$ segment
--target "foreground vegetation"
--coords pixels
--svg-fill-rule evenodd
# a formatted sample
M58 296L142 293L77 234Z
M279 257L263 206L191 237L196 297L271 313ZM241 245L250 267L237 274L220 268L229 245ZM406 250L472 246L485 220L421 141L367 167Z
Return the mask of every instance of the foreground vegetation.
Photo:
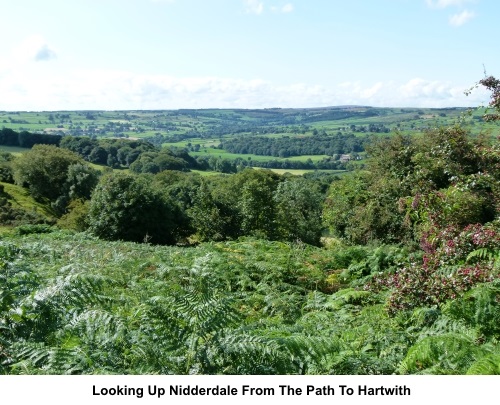
M380 277L397 277L397 269L417 261L419 256L411 255L403 248L385 246L370 248L338 246L327 250L303 245L248 239L232 242L202 244L196 248L166 247L119 242L103 242L87 235L55 232L7 238L1 242L2 283L0 315L2 330L0 345L2 373L79 373L246 374L305 374L385 374L400 373L481 374L498 373L500 352L497 345L500 283L483 279L460 298L449 300L438 306L431 302L413 301L415 308L409 307L390 312L395 290L371 287Z
M63 138L53 145L37 145L19 156L0 153L0 213L3 226L0 247L0 373L12 374L162 373L169 374L500 374L500 143L490 135L472 136L469 126L437 127L412 137L399 132L373 141L365 147L370 157L365 166L346 176L316 173L299 177L240 167L235 174L205 177L185 170L190 165L200 164L185 151L160 150L146 143L84 138ZM500 81L488 77L480 83L492 91L493 113L483 118L494 125L499 119ZM90 156L104 158L111 159L102 172L90 165ZM29 133L15 139L30 140Z

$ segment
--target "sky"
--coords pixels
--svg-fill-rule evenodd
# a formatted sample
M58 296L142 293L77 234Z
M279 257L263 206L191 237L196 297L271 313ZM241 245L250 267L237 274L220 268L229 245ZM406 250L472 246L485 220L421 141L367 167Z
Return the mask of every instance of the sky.
M186 108L297 108L348 105L365 105L383 107L453 107L486 105L490 95L481 87L465 95L485 74L500 77L500 55L498 51L500 4L498 0L94 0L0 0L0 110L11 111L175 109Z

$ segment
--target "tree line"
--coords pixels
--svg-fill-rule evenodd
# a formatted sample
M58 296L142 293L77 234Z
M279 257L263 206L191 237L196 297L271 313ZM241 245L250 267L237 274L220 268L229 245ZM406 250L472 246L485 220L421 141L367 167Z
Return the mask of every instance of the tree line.
M105 239L141 242L147 240L157 244L192 243L202 241L235 239L246 234L280 240L302 240L317 246L322 233L321 216L322 193L314 180L281 176L269 171L248 169L232 175L203 178L199 175L175 170L164 170L156 174L135 173L133 169L139 164L148 164L148 151L131 165L131 173L126 173L118 170L102 173L92 167L77 154L69 150L51 145L35 145L32 149L14 160L8 160L12 181L28 189L33 198L50 205L61 226L89 231Z
M464 128L450 127L429 131L419 138L396 135L387 139L380 139L368 149L371 157L365 169L332 181L325 199L324 189L320 192L314 180L279 175L265 170L240 169L235 175L206 178L183 171L188 164L197 165L197 161L183 151L157 150L143 151L131 165L129 174L118 171L102 175L75 152L52 145L38 145L15 160L4 158L3 171L11 174L12 181L29 189L33 197L40 200L46 199L63 221L86 221L90 230L104 238L140 241L147 236L155 243L178 243L191 237L198 241L234 239L248 234L275 240L302 240L316 245L325 229L342 239L356 244L377 241L384 243L418 243L424 235L435 234L449 225L461 229L470 224L485 224L494 220L499 210L498 201L500 178L498 144L487 138L470 138ZM117 152L126 148L130 153L135 150L126 143L118 149L119 139L108 144L115 148L117 156L128 156ZM228 168L219 167L220 171L232 172L233 168L227 160ZM83 145L83 140L69 138L74 144Z
M222 141L219 147L231 153L263 155L284 158L293 156L310 155L338 155L364 151L364 145L368 140L365 138L357 137L352 134L337 134L329 136L295 137L284 136L277 138L271 138L259 136L234 138Z
M59 145L62 138L62 136L58 135L54 135L35 133L31 133L27 131L23 131L19 132L13 130L9 128L2 128L0 131L0 145L10 146L14 146L26 148L30 148L36 144L42 144Z

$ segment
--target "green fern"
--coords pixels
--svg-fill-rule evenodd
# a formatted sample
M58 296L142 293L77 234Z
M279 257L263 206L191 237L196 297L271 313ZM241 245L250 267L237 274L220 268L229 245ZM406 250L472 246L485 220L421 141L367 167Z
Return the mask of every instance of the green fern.
M338 309L346 305L364 305L374 301L374 294L368 291L358 290L351 288L346 288L341 290L340 290L331 296L329 300L329 305L330 303L332 309Z
M468 337L461 335L451 333L437 336L430 336L423 339L410 348L405 358L401 363L399 367L399 372L403 374L463 374L484 352L473 340Z
M468 292L461 298L450 302L443 308L443 311L453 318L459 320L476 329L480 335L487 339L494 338L498 339L500 336L500 281L496 280L493 282L479 285Z
M500 375L500 353L492 353L480 358L476 362L472 363L466 373L468 375Z
M496 270L500 268L500 250L494 250L490 248L480 248L473 251L467 256L466 261L471 262L475 260L485 260L493 262L493 266Z
M79 362L81 355L80 351L47 346L42 343L36 343L25 342L14 344L12 348L15 353L15 361L10 367L12 373L19 374L78 374L82 372Z

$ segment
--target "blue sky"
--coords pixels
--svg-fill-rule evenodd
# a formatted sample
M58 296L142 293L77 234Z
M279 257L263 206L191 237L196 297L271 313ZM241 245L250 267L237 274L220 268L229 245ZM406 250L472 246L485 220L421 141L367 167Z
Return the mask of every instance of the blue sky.
M18 0L2 2L0 31L0 110L143 109L311 107L352 104L393 107L475 106L488 101L488 94L478 89L466 98L464 92L482 78L484 65L488 74L500 76L500 54L498 50L500 2L495 0L123 0Z

